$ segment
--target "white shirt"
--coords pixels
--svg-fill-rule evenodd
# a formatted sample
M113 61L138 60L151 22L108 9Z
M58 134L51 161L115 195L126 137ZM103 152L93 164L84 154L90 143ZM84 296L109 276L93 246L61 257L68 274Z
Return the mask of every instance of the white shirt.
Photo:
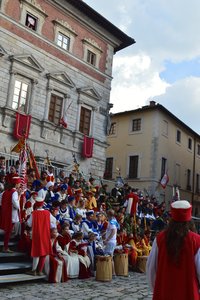
M113 223L112 225L109 221L108 226L106 230L106 240L109 238L109 239L108 242L116 243L117 233L117 228ZM113 229L115 232L112 238L110 238L109 237L112 231Z

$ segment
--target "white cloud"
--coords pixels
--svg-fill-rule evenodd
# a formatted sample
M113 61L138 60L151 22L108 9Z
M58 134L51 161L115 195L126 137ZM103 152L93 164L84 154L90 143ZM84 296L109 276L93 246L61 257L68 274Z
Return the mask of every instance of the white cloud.
M114 64L114 77L111 95L111 102L114 103L113 112L135 109L145 104L147 99L164 93L168 84L160 79L158 71L154 67L151 61L150 57L144 54L139 55L130 57L119 57L115 59Z
M200 88L200 78L196 77L188 77L175 83L167 88L165 94L155 97L154 100L164 106L185 123L198 133L200 134L199 110Z
M165 62L181 62L182 67L187 60L195 60L199 63L200 55L200 36L199 31L200 9L200 0L134 0L104 0L99 1L89 0L84 0L90 5L110 21L118 27L136 40L136 44L120 51L114 57L113 79L111 95L111 101L114 105L113 112L122 111L136 108L146 104L149 99L154 99L165 106L169 110L193 129L200 133L199 116L200 78L193 76L192 70L189 76L170 85L160 78L160 73L164 70ZM169 64L171 68L174 66Z

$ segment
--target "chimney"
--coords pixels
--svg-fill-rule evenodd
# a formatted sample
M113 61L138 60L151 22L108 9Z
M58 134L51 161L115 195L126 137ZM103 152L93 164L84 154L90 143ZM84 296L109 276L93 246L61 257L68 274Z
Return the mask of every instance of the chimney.
M156 105L156 101L151 100L149 103L150 103L150 106L155 106Z

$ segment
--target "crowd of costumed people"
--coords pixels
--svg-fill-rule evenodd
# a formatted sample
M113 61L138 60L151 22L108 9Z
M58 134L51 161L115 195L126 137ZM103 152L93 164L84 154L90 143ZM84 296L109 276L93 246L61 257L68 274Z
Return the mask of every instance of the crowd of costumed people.
M57 177L54 173L54 169L51 165L41 171L39 179L34 169L29 166L26 171L26 189L22 189L22 180L19 175L19 161L7 169L3 155L0 159L0 227L4 232L4 245L2 251L8 253L12 253L8 243L14 235L18 241L18 251L25 252L32 258L32 269L28 273L34 276L46 275L49 282L64 282L71 278L88 278L95 275L96 269L96 257L113 256L124 253L128 255L128 264L129 270L142 271L138 266L139 258L148 256L151 250L152 242L158 232L164 229L168 225L169 215L165 208L165 203L158 204L155 197L150 197L133 188L128 183L117 183L111 190L106 183L99 184L98 180L91 176L87 180L82 176L76 176L73 172L67 177L64 170L60 170ZM114 263L112 259L112 276L116 276Z

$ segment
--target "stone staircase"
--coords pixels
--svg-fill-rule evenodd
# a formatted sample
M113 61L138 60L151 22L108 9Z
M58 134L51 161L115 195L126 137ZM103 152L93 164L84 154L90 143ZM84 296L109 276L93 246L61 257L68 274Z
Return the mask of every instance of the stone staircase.
M30 270L31 270L32 262L30 258L24 253L18 252L17 249L18 240L12 237L9 243L9 248L14 252L12 253L4 253L2 252L3 246L3 237L4 233L0 229L0 285L3 284L14 282L22 282L39 280L43 280L46 276L32 276L25 273Z

